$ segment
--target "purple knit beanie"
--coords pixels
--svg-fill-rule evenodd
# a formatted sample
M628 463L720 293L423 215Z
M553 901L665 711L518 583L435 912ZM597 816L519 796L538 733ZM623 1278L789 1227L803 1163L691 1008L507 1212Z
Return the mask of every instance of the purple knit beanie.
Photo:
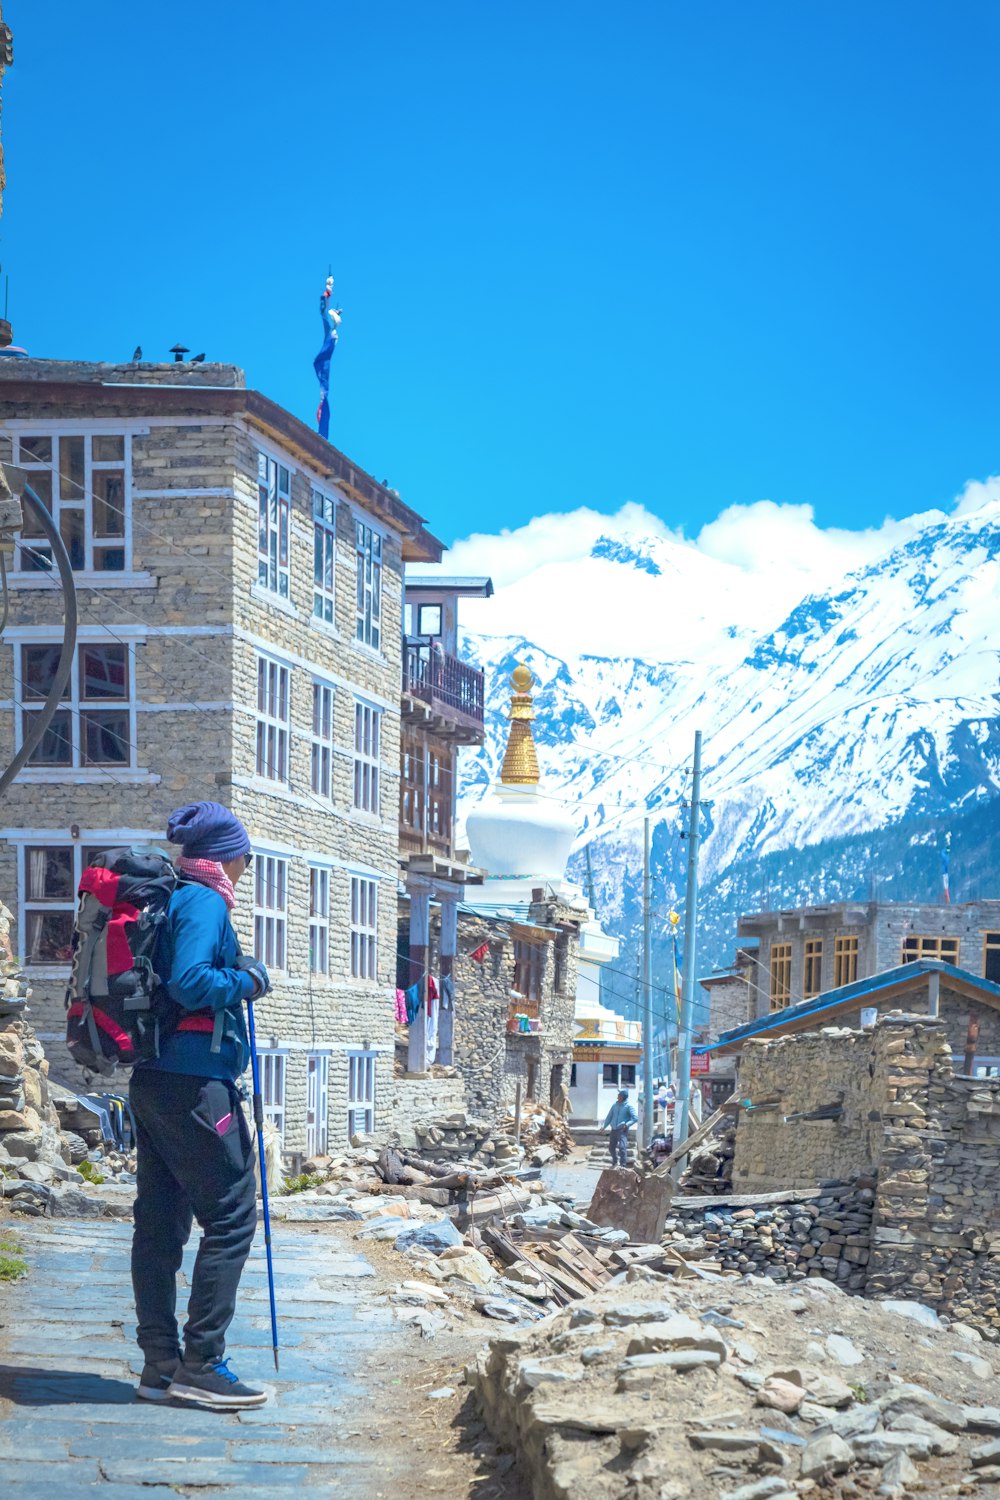
M211 801L202 801L179 808L170 815L167 826L167 837L170 842L181 844L185 857L226 863L250 852L251 842L244 825L234 813L219 803Z

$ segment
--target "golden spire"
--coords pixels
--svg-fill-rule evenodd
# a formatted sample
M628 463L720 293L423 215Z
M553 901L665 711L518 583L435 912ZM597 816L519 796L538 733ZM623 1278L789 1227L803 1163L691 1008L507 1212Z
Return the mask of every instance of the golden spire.
M532 706L533 700L530 690L534 681L529 669L521 663L512 673L511 684L514 690L509 714L510 728L501 773L501 783L508 785L535 785L541 779L531 725L534 715Z

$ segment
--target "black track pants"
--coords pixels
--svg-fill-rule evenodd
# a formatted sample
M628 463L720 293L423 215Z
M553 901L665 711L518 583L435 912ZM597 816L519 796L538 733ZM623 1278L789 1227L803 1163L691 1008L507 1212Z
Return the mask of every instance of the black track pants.
M223 1358L226 1332L233 1317L240 1278L256 1229L256 1192L252 1138L234 1085L226 1082L139 1068L133 1073L129 1093L137 1131L137 1193L131 1267L137 1318L137 1342L149 1361L165 1360L179 1355L179 1341L176 1314L176 1277L194 1218L204 1231L194 1267L184 1339L186 1358L193 1362L217 1362Z

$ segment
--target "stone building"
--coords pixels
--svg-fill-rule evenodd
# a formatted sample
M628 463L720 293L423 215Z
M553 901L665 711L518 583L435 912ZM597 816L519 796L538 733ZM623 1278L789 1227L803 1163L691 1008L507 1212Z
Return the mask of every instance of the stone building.
M707 997L708 1028L698 1040L708 1043L718 1038L722 1033L746 1024L755 1013L753 980L754 954L739 948L733 965L729 969L715 972L699 981ZM708 1070L700 1079L708 1109L717 1108L731 1093L735 1084L735 1061L731 1054L719 1055L713 1052L697 1054L708 1057Z
M850 1026L869 1029L889 1011L903 1006L910 1013L931 1016L942 1020L949 1045L971 1076L1000 1076L1000 985L934 959L917 959L842 988L758 1018L721 1034L715 1041L697 1049L700 1053L711 1052L714 1056L740 1059L749 1043L814 1031L817 1026ZM742 1062L739 1068L739 1088L744 1092L746 1083Z
M981 1075L989 1063L966 1055L970 1008L977 1015L987 1054L1000 1047L1000 986L935 963L916 962L885 987L903 1007L879 1014L872 1026L790 1030L778 1023L746 1040L740 1068L741 1106L735 1129L732 1190L747 1193L780 1191L790 1201L802 1189L802 1200L780 1209L714 1220L725 1263L783 1280L825 1276L865 1295L913 1299L978 1328L996 1342L1000 1333L1000 1077ZM833 1019L842 1023L852 1017L842 1008ZM814 1203L819 1182L827 1196Z
M457 758L461 747L482 745L484 737L484 674L458 658L458 612L460 598L489 598L494 590L490 578L423 577L408 570L405 578L399 798L399 858L402 884L399 979L402 990L417 987L421 1006L408 1030L406 1073L419 1077L432 1065L451 1066L454 1056L454 962L456 953L458 908L467 883L478 882L482 876L469 865L468 852L456 845ZM438 1009L429 993L432 912L437 931L435 970L441 993Z
M80 638L66 700L30 763L9 791L0 814L0 893L16 912L16 944L34 991L35 1014L58 1075L68 1066L59 1046L76 884L91 851L139 840L163 840L167 814L180 803L207 797L230 804L251 830L255 865L238 887L237 927L272 972L275 989L257 1010L266 1110L291 1153L312 1153L388 1121L394 1035L403 564L438 561L442 550L416 513L298 419L245 384L242 371L224 364L116 365L21 359L0 362L0 458L21 466L56 521L76 572ZM26 525L11 562L11 616L0 645L0 764L7 764L47 691L62 638L61 602L43 537Z
M754 970L750 991L753 997L752 1015L760 1015L841 987L918 958L938 959L995 981L1000 981L1000 900L985 900L952 905L861 902L811 906L742 916L738 925L738 939L747 952Z

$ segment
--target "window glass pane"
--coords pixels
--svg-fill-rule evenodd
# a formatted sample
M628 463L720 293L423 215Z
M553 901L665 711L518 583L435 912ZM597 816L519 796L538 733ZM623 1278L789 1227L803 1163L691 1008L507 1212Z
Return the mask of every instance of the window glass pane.
M441 632L441 605L422 605L419 610L419 620L418 633L422 636L438 636Z
M28 481L38 498L51 515L52 511L52 480L50 472L40 471L31 474ZM24 523L22 531L23 536L27 538L45 536L41 525L35 518L29 504L24 506Z
M81 739L84 764L126 764L129 757L129 724L128 715L124 713L104 713L86 712L81 714Z
M110 699L126 699L128 695L127 651L123 644L84 644L79 649L81 698L89 700Z
M29 757L28 764L34 766L69 766L72 762L72 731L70 711L60 710L54 716L47 728L40 743ZM29 732L31 715L25 714L25 733Z
M92 521L94 535L100 537L120 537L124 535L124 472L114 470L96 470L93 476L93 498Z
M20 441L20 464L45 463L51 463L52 457L52 440L50 436L36 435L22 435Z
M95 461L122 461L124 457L124 437L120 435L97 434L93 438L93 457Z
M61 653L61 645L54 644L22 646L22 694L25 702L44 700L52 686ZM63 696L68 696L69 684Z
M60 533L70 559L71 567L75 570L83 569L85 562L84 539L84 515L81 507L63 508L60 515Z
M73 900L75 895L73 873L73 848L68 846L28 846L25 851L27 897L30 901L49 900Z
M82 436L60 437L59 445L60 497L66 500L79 502L84 492L85 471L84 462L85 438Z
M48 912L27 912L26 917L26 959L29 964L56 963L70 962L72 951L72 936L74 921L74 911L52 911Z
M95 547L94 552L94 568L98 571L125 571L125 553L122 547Z

